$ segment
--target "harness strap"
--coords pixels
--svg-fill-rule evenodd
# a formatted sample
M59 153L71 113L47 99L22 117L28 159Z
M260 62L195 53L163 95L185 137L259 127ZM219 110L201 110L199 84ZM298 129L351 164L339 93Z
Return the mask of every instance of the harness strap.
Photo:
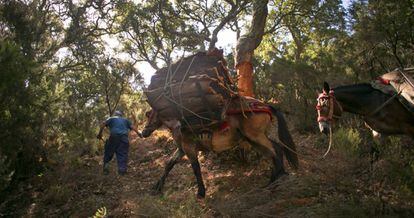
M342 113L343 109L342 106L336 101L335 100L334 91L330 89L329 94L323 91L323 93L319 95L318 99L323 98L327 98L329 101L329 111L327 116L325 116L321 115L320 111L322 107L323 106L317 105L316 107L318 114L317 120L318 122L325 121L332 121L334 117L335 118L338 118L341 117L334 114L335 101L338 106L339 109Z
M334 102L333 95L330 95L329 100L329 107L330 105L328 116L328 117L331 121L333 116L334 110Z
M383 84L386 85L390 85L390 82L392 81L382 78L383 77L378 77L377 80Z
M374 115L382 109L387 105L396 97L401 94L402 90L400 91L399 92L395 94L386 101L376 109L372 112L366 115L367 116L372 116Z
M405 76L407 75L403 72L405 70L403 69L404 70L399 69L398 70L403 77L406 82L414 88L414 85L408 77L409 76Z
M209 114L211 119L215 119L217 118L211 107L210 103L206 97L198 80L196 83L196 85L199 97L201 97L202 101L203 101L205 106L206 106L208 113Z
M269 118L273 119L272 113L270 109L260 108L262 109L256 109L240 110L235 109L233 110L227 110L226 113L228 115L236 115L244 113L266 113L271 117Z

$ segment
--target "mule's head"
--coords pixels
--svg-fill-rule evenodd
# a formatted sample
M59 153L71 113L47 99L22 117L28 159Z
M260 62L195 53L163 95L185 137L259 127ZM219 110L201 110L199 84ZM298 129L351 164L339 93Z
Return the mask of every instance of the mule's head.
M335 98L334 91L330 89L328 82L324 82L323 92L318 95L316 108L318 115L317 121L318 121L320 132L322 133L329 134L329 129L333 127L332 126L333 120L340 117L342 113L342 108L341 106Z
M147 121L145 126L142 132L142 136L144 137L148 137L149 136L157 129L162 126L162 121L160 120L158 115L156 111L152 110L148 111L147 111L145 115L147 117Z

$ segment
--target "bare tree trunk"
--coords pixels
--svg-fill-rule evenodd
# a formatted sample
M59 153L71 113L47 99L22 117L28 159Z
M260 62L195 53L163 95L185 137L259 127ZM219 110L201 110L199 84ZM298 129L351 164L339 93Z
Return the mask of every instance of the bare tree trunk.
M301 60L301 56L304 50L304 47L302 42L300 30L296 28L291 26L291 24L290 23L287 27L292 36L293 40L294 40L294 44L296 45L295 55L295 59L296 63L299 63Z
M240 1L242 2L237 1L235 2L231 1L227 1L231 6L231 8L227 15L222 19L217 27L213 30L209 46L209 51L215 48L215 44L217 43L218 39L217 37L219 32L221 31L223 27L227 24L233 19L235 19L240 12L243 11L248 3L248 1Z
M105 100L106 102L109 115L110 116L111 116L113 112L110 101L109 91L107 85L105 88Z
M239 93L244 96L254 96L253 89L253 67L251 62L254 51L259 45L261 43L264 33L265 26L268 13L267 5L269 0L255 0L253 3L253 17L250 30L246 35L240 37L237 44L236 49L235 62L237 73L239 77L238 83Z

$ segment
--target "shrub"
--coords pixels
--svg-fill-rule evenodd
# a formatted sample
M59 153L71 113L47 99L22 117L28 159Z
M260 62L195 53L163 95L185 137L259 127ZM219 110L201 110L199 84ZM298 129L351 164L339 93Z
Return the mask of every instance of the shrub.
M362 139L359 132L355 129L351 128L347 128L341 127L334 132L332 138L333 142L332 142L334 147L338 147L337 148L350 154L359 154L360 150L360 145L362 141Z

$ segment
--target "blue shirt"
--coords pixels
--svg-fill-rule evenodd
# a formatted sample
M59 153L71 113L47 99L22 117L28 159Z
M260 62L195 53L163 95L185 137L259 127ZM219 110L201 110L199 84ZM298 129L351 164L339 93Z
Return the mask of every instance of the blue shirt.
M132 129L132 123L128 120L124 118L115 116L116 117L111 117L106 120L105 124L110 130L110 134L113 135L127 135L130 129Z

